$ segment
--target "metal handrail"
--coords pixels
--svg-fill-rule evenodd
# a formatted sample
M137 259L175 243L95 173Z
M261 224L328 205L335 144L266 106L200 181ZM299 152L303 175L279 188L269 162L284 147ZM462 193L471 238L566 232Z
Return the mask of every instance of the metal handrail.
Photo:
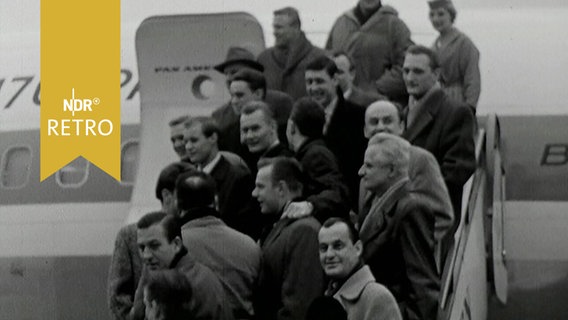
M439 317L448 310L447 306L451 304L453 298L452 293L455 292L456 279L458 279L460 274L460 268L464 253L465 241L469 232L469 226L473 215L475 211L475 204L476 200L479 195L484 170L482 165L485 142L485 130L480 129L476 137L475 146L475 150L477 169L468 182L470 186L464 186L464 198L467 199L467 205L460 213L462 217L458 231L458 236L455 242L451 247L443 269L441 280L440 301L439 311L441 311Z

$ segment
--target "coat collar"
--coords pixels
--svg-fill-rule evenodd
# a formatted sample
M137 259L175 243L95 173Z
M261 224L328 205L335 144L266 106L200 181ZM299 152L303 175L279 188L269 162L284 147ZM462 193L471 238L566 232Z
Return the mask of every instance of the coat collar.
M437 88L423 101L419 102L422 104L422 109L416 120L414 122L411 127L406 128L402 135L402 137L406 139L412 143L417 136L435 119L440 107L440 103L436 103L442 98L444 94L442 88ZM409 113L408 112L408 105L405 109L405 114Z
M382 5L376 12L372 14L370 18L362 25L361 24L355 13L356 7L345 12L345 16L354 22L358 26L363 30L368 30L372 28L379 21L386 15L398 16L397 10L390 6L386 5Z
M313 48L312 44L308 40L303 32L299 36L295 43L290 47L288 55L286 60L285 67L283 74L289 74L293 72L296 67L310 52Z
M226 224L223 221L217 217L213 215L206 215L191 219L182 226L182 230L192 228L206 227L213 226L222 226ZM204 210L203 213L206 214L207 212L218 215L218 214L213 208L208 208L208 210Z
M182 246L181 250L176 254L170 264L169 269L173 269L177 267L181 260L188 256L188 251L185 246Z
M369 266L365 265L352 275L347 280L341 287L334 295L334 299L340 297L346 300L351 301L355 301L359 299L365 288L369 283L374 283L376 281L370 270Z
M213 177L225 177L227 173L230 169L230 167L228 164L228 162L222 154L220 158L220 159L214 167L209 174Z
M278 238L285 228L297 220L297 219L284 218L279 220L275 223L274 224L272 228L262 243L261 242L262 247L268 246L272 243Z
M377 234L381 232L386 226L386 216L391 215L394 207L399 200L408 193L409 179L404 179L395 184L390 189L386 191L383 197L378 199L379 203L372 206L367 216L363 222L360 231L360 237L364 245Z
M325 146L323 139L308 139L302 143L302 144L296 153L298 159L302 159L307 151L312 147L312 146L317 145Z
M460 37L461 33L457 28L453 27L452 28L452 29L448 35L448 39L447 39L445 44L443 46L441 43L441 36L437 37L434 43L435 48L438 50L445 48L455 41Z
M337 96L336 101L336 105L330 118L328 123L326 132L323 136L328 136L330 131L334 131L337 129L330 129L337 127L342 128L344 124L344 117L349 115L348 104L353 105L343 98L343 91L337 86L336 92Z

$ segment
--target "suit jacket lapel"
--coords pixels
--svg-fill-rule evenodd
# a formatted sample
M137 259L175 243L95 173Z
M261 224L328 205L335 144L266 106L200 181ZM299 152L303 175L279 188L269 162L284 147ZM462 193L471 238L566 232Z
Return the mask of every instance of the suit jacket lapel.
M434 92L422 102L421 108L423 109L414 121L412 125L405 130L402 136L410 142L412 143L416 137L420 135L420 134L435 118L438 112L439 106L439 102L442 97L443 92L440 88ZM408 113L408 106L405 111L406 116Z
M333 113L331 116L327 130L327 136L334 136L336 132L341 132L342 124L349 115L346 111L346 102L343 96L343 92L339 89L337 89L337 104Z
M433 121L433 117L432 116L429 112L425 112L425 113L419 115L417 119L414 122L410 128L409 126L403 134L403 137L407 139L408 141L412 143L417 136Z
M263 240L262 247L270 246L277 239L284 229L284 228L290 224L293 220L289 219L281 219L276 222L264 241Z
M224 180L230 168L227 161L222 154L219 161L212 170L210 174L214 179L216 181L218 188L220 184L223 180Z

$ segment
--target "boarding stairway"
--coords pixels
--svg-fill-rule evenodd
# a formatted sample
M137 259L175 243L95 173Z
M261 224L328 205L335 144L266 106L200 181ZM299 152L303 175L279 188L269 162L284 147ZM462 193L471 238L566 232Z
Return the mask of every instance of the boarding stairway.
M504 251L502 239L498 235L503 233L498 231L502 226L505 172L502 165L499 146L500 136L498 119L494 114L487 118L487 125L478 131L475 143L475 150L477 165L477 169L464 187L460 226L456 232L455 243L451 249L442 272L442 281L438 320L453 319L485 319L487 312L488 284L501 302L506 303L507 297L506 284L507 276L503 261ZM490 243L485 244L486 230L489 225L491 229ZM493 278L504 279L505 283L497 282L487 283L488 276ZM487 263L492 263L492 267L486 268ZM485 254L490 249L492 254Z
M480 128L476 137L476 149L477 169L464 188L461 224L456 232L456 240L443 268L438 320L475 319L568 319L568 307L564 301L568 292L567 234L568 206L568 156L566 116L498 116L491 114L479 119Z
M461 224L456 233L456 241L443 267L438 319L564 319L568 313L568 305L563 301L568 295L568 163L568 116L546 116L530 115L512 116L491 114L477 118L480 128L476 137L477 169L464 188L464 194ZM255 18L245 13L225 13L218 14L167 16L149 18L142 23L136 34L136 42L141 103L140 151L138 171L127 222L135 222L145 213L159 208L152 194L158 172L169 163L176 161L169 142L168 121L182 114L206 115L229 99L224 76L214 70L214 65L224 60L229 46L242 46L257 54L265 48L262 27ZM534 312L535 303L541 303Z

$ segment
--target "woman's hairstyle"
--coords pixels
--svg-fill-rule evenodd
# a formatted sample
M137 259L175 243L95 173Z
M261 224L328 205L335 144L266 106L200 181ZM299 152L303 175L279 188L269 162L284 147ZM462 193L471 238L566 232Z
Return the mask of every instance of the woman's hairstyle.
M429 1L428 4L431 10L441 8L443 8L447 10L450 16L452 23L456 20L457 12L451 0L435 0L433 1Z

